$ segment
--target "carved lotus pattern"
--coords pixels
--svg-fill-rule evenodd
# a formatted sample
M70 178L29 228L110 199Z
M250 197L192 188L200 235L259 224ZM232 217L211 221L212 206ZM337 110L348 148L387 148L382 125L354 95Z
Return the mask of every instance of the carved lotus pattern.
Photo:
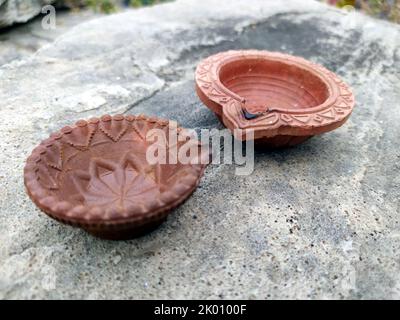
M90 164L89 168L89 172L79 171L75 173L76 178L75 181L77 188L84 199L85 204L89 206L113 207L122 212L132 205L142 202L149 198L155 197L159 192L159 184L143 171L143 165L135 158L133 154L127 154L119 163L98 159L93 159Z

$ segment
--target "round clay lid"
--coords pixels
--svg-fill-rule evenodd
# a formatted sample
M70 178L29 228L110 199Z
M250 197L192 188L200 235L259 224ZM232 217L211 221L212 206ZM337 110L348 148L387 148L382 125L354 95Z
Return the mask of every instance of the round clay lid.
M276 52L249 50L242 51L229 51L216 54L207 58L199 63L195 76L197 93L204 104L209 107L234 134L238 139L246 139L245 129L254 131L254 139L281 137L308 137L335 129L343 124L349 118L354 106L354 97L349 87L336 75L322 66L299 57Z
M49 216L62 222L82 228L97 236L112 239L125 239L140 235L161 223L167 216L170 211L184 201L196 188L207 164L207 159L199 142L189 138L187 131L165 120L142 116L106 115L100 118L93 118L87 121L81 120L74 125L65 127L52 135L35 148L27 160L24 172L24 179L27 192L34 203ZM180 149L190 143L192 148L199 148L197 153L189 154L184 164L179 161L167 161L163 163L149 164L147 152L150 146L154 146L155 141L165 146L167 156L173 147L178 153ZM161 142L152 138L152 132L165 133L165 141ZM171 140L169 133L175 131L177 139Z

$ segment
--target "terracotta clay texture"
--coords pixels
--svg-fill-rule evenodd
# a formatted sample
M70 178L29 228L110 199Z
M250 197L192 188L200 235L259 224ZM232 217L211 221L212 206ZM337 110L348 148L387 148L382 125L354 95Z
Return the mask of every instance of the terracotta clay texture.
M233 132L236 138L243 140L247 139L245 130L253 130L255 140L272 147L282 147L294 145L304 141L315 135L336 129L346 121L350 115L354 106L354 97L349 87L332 72L319 65L301 58L281 53L264 51L247 50L245 51L227 51L211 56L200 62L197 68L195 76L197 93L203 103L215 113L227 128Z
M150 165L147 160L146 151L155 140L150 143L147 134L150 129L161 129L167 138L166 144L169 149L175 147L179 150L189 139L181 139L173 144L168 135L171 125L168 121L140 116L107 115L100 118L79 121L73 126L68 126L53 134L34 149L25 166L24 175L26 189L30 197L37 206L52 218L71 225L80 227L97 236L108 239L127 239L141 235L162 223L170 211L184 201L195 190L207 164L201 164L199 159L202 155L198 141L189 140L199 148L198 155L193 155L190 164L172 163ZM178 135L187 137L185 129L177 128Z

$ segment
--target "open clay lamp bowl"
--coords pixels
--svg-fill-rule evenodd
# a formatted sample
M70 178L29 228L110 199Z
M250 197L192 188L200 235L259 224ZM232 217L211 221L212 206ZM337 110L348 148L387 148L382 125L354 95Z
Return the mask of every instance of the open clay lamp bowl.
M53 134L34 149L26 164L24 172L25 186L30 197L39 208L51 217L59 221L82 228L94 235L108 239L127 239L135 237L153 229L164 221L170 211L184 201L194 190L198 184L206 165L189 156L190 164L159 164L151 165L147 162L146 151L150 144L147 135L148 131L155 128L163 130L168 138L168 128L172 125L167 121L153 118L117 115L112 117L107 115L100 118L94 118L87 121L82 120L70 127L65 127L58 132ZM172 143L166 141L167 148L173 148ZM182 145L182 141L174 144L179 149ZM184 130L177 128L178 135L183 134ZM194 141L196 148L200 148L198 141ZM197 157L202 157L200 150Z
M255 141L274 147L282 147L298 144L315 135L330 131L342 125L349 117L354 106L354 97L349 87L333 73L320 65L313 63L302 58L275 52L248 50L223 52L209 57L199 64L196 71L196 90L203 103L209 107L234 134L236 138L243 140L247 139L246 129L253 130Z

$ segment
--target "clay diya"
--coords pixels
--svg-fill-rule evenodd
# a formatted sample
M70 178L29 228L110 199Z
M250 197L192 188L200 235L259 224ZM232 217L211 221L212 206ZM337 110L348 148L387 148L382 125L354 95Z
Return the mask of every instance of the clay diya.
M147 161L146 152L150 145L147 134L152 129L161 129L167 137L171 125L168 121L140 116L107 115L100 118L79 121L73 126L68 126L53 134L34 149L27 161L24 172L24 179L27 192L35 204L49 216L61 222L82 228L94 235L108 239L127 239L135 237L153 229L164 221L170 211L190 196L197 186L206 166L196 157L203 157L202 150L183 164L179 162L152 165ZM183 142L172 143L168 137L165 144L169 150L174 147L178 149L183 146ZM185 134L183 129L179 128L175 131L179 135ZM198 148L202 147L196 140Z
M196 91L202 102L214 112L227 128L231 130L236 138L243 140L249 139L248 130L253 130L255 142L261 142L272 147L281 147L295 145L302 142L315 135L333 130L344 124L349 117L354 106L354 97L349 87L332 72L322 66L298 57L275 52L248 50L246 51L232 51L224 52L211 56L200 62L195 73Z

